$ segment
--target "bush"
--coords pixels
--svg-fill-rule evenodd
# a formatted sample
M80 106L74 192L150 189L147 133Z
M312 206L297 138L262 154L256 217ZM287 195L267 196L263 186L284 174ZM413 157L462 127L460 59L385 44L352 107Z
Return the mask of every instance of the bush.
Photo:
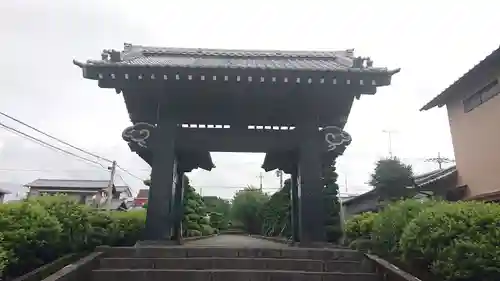
M87 240L87 236L91 227L90 222L90 207L80 204L67 196L55 195L57 196L46 196L28 200L28 201L39 204L52 216L56 218L61 225L62 230L61 234L61 243L55 247L59 254L62 254L70 252L79 251L86 247Z
M45 263L51 262L61 256L73 252L88 251L99 245L128 246L133 245L138 239L144 225L145 215L145 210L126 212L111 212L101 211L78 204L70 198L65 196L45 196L39 198L26 200L22 202L0 204L0 276L14 277L25 273Z
M390 204L375 216L373 220L372 230L372 239L375 248L373 250L377 253L383 256L388 256L396 258L400 256L399 241L404 229L410 221L414 218L423 210L429 207L437 204L437 201L430 200L428 201L422 201L411 199L407 199Z
M345 225L345 230L344 228L346 238L346 242L350 243L356 240L361 239L371 239L372 230L373 226L373 222L377 214L371 212L367 212L355 216L348 220Z
M57 219L49 214L41 205L34 202L27 201L5 204L0 204L0 227L3 238L2 247L5 251L8 262L5 266L7 275L18 275L35 268L46 261L56 258L57 254L54 250L54 246L59 245L62 229L61 225Z
M456 281L461 280L476 280L491 281L500 279L500 233L499 229L500 213L500 204L488 204L477 202L461 202L459 203L450 203L437 205L422 212L408 224L401 237L400 243L403 256L407 261L419 261L421 266L430 266L432 272L443 279Z
M138 241L143 230L145 224L146 212L139 210L133 210L135 211L123 212L110 212L110 216L112 223L110 227L111 229L112 240L110 244L114 246L132 246Z

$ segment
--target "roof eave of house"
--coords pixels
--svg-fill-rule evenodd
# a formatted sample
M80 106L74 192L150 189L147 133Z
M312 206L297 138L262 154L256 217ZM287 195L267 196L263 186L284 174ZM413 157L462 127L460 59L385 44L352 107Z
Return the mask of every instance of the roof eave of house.
M421 108L420 111L425 111L431 109L435 107L441 107L447 103L450 97L452 97L455 92L464 84L466 80L474 79L473 75L474 76L483 71L484 67L489 63L496 58L496 59L500 58L500 47L496 49L458 79L437 96L435 97Z

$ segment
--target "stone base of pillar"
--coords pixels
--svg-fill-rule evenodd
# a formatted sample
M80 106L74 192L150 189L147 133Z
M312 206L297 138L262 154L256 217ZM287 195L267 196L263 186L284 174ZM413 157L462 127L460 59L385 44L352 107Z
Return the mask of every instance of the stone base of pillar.
M135 245L135 247L157 247L168 246L181 245L181 242L177 240L144 240L142 241L138 241Z

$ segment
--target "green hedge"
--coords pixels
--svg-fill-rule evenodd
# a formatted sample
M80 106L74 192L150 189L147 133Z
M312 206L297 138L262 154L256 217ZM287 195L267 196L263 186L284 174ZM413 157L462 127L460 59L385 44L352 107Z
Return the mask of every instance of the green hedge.
M12 203L0 204L0 270L1 276L18 276L30 271L41 265L52 261L66 254L73 252L91 251L96 245L103 245L122 246L135 244L144 225L145 211L116 212L99 211L86 206L78 204L66 196L46 196L38 198Z
M456 281L496 281L500 280L500 205L477 202L460 202L456 203L433 201L404 200L390 205L377 214L362 214L354 217L346 223L346 238L353 248L361 248L359 244L369 245L369 250L391 261L401 262L406 268L415 270L415 273L431 273L437 280Z

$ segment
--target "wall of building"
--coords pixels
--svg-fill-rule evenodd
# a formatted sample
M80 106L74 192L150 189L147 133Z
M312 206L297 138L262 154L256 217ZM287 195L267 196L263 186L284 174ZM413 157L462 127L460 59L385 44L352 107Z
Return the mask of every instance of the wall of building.
M464 109L463 98L476 92L496 77L500 79L500 66L497 71L490 77L485 76L482 82L475 87L470 87L463 92L456 94L457 98L447 104L448 114L458 173L458 185L468 185L469 189L467 197L470 197L493 192L500 190L500 95L497 95L467 113ZM492 91L500 91L500 84Z

